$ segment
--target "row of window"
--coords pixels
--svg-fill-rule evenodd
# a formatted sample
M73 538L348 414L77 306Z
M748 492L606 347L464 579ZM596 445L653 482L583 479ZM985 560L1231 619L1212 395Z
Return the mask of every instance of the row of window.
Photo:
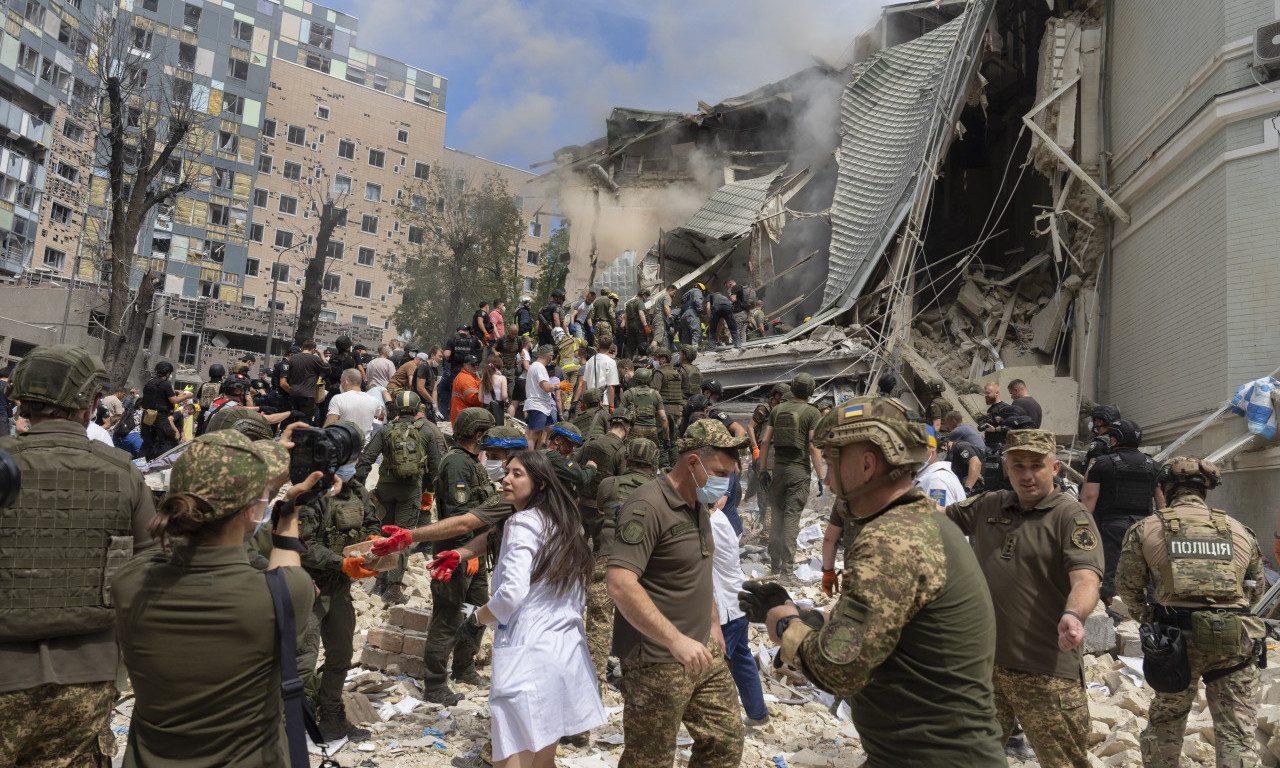
M287 125L286 143L297 146L307 146L307 130L305 126ZM355 160L357 146L355 142L345 138L339 140L338 155L340 159ZM386 154L384 150L373 148L368 148L367 165L378 168L385 168ZM431 164L419 161L415 163L414 178L424 181L430 181ZM275 138L277 134L276 120L270 119L264 122L262 129L263 137ZM408 132L401 128L398 132L398 141L408 143ZM323 119L328 119L328 108L323 106L318 109L324 110ZM318 138L318 143L323 144L325 136L322 132ZM400 165L406 164L403 157Z
M322 322L338 323L337 313L333 310L321 309L318 318ZM357 326L368 326L370 319L368 315L352 314L350 324ZM241 298L241 305L250 308L257 308L257 296L245 294ZM277 300L274 302L276 311L281 312L287 311L285 301ZM385 320L383 326L384 330L389 328L389 320ZM267 299L265 308L269 308L273 302Z

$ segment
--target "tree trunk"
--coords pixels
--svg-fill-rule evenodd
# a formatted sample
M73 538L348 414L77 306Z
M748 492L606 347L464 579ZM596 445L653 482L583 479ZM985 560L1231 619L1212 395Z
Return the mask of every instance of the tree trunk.
M338 210L331 201L326 201L322 209L318 231L314 241L314 253L308 261L304 274L304 282L293 343L300 346L304 341L314 340L318 323L318 317L322 307L322 293L329 243L336 224Z

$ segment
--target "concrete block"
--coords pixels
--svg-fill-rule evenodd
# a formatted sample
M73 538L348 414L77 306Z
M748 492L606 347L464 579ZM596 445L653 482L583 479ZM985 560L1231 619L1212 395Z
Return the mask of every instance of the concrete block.
M387 651L393 653L398 653L402 650L403 637L403 633L394 629L388 628L374 628L369 630L367 641L370 645Z
M1084 623L1086 635L1084 641L1084 652L1096 654L1111 652L1116 646L1116 635L1115 628L1110 618L1103 612L1096 612L1087 616Z
M425 632L429 623L431 615L430 611L401 605L391 607L388 616L388 624L417 632Z
M342 697L347 719L351 722L357 724L381 723L381 719L369 699L363 694L352 692L346 692Z
M401 649L401 653L405 655L419 657L424 656L426 647L426 636L421 634L406 632L403 636L403 641Z
M366 667L380 670L385 669L390 655L387 651L370 646L366 646L362 651L360 659L360 664Z
M1280 722L1280 707L1274 706L1262 706L1256 713L1259 732L1260 731L1268 736L1274 735L1277 731L1277 723Z
M400 674L416 678L421 678L425 671L423 659L419 657L415 657L400 653L396 653L389 656L386 670L388 674Z

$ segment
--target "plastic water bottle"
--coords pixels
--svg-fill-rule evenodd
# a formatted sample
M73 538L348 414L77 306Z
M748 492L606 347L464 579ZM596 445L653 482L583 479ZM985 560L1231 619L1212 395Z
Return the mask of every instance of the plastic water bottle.
M498 624L495 630L493 648L503 648L507 647L511 644L510 633L507 625L503 624Z

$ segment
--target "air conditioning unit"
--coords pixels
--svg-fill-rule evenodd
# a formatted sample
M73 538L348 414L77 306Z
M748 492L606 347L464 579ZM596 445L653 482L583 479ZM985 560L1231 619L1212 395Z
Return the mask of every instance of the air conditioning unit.
M1280 19L1261 26L1255 30L1254 55L1254 60L1256 67L1269 73L1280 72Z

